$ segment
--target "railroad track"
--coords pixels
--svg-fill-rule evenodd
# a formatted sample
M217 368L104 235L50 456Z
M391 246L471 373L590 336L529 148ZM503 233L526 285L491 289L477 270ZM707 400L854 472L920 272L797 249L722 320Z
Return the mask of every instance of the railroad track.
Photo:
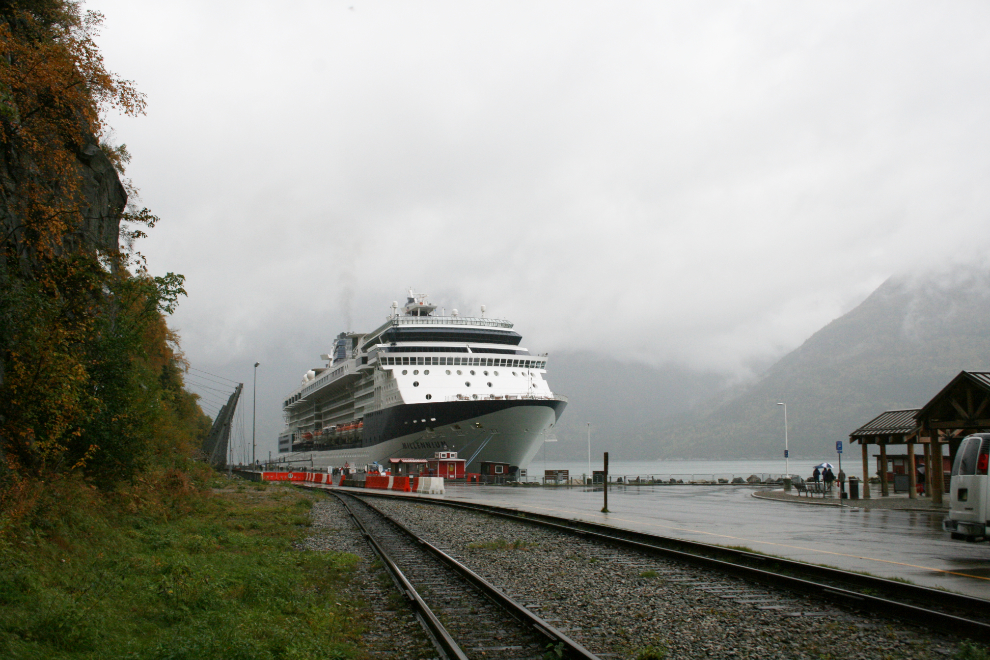
M546 656L590 660L598 660L595 655L504 593L447 553L419 537L415 532L369 503L352 495L334 492L378 555L400 590L408 600L442 657L454 660L477 658L538 659Z
M781 614L795 616L822 616L822 611L802 611L800 604L779 601L780 590L812 596L816 602L826 602L843 610L875 616L880 615L909 622L942 635L949 634L965 639L990 642L990 601L893 580L713 545L640 533L600 524L514 510L496 506L416 498L417 503L449 507L502 517L522 524L536 525L579 537L591 546L622 548L635 551L641 557L662 557L740 580L735 584L710 584L691 575L685 575L681 581L686 585L741 602L748 602L761 609L781 610ZM369 491L368 496L398 499L409 499ZM612 558L616 561L636 561L628 559Z

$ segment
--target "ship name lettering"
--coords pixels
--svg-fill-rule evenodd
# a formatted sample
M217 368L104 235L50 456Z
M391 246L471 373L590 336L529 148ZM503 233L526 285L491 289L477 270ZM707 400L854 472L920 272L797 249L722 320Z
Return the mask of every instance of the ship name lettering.
M402 443L402 449L442 449L447 447L447 443L444 441L428 441L424 442L420 442Z

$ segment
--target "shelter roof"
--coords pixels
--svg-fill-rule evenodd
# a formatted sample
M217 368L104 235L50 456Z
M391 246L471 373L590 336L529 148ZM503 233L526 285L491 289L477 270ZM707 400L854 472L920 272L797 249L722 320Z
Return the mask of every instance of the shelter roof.
M990 372L962 371L950 382L917 413L916 418L925 428L966 430L979 429L990 427Z
M899 410L886 411L851 433L849 437L860 436L890 435L901 434L911 434L918 430L918 424L915 418L920 409L905 409Z
M407 458L390 458L387 460L391 463L428 463L427 459Z

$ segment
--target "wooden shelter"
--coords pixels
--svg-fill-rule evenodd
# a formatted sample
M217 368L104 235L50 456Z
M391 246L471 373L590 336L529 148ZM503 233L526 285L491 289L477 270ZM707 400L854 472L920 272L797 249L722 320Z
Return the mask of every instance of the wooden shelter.
M485 483L504 483L507 477L518 470L511 470L512 466L508 463L493 461L481 461L479 471Z
M955 456L962 438L969 434L990 429L990 372L962 371L915 415L921 434L931 437L931 454L941 456L941 443L948 443L950 463ZM941 503L941 495L947 484L942 470L935 470L931 476L941 482L932 490L934 502Z
M428 470L428 459L404 458L389 458L388 463L392 476L419 476Z
M850 442L860 442L862 449L864 486L863 497L870 498L869 485L868 444L879 445L881 465L887 466L886 447L893 444L906 444L909 476L909 497L916 497L914 443L922 444L924 451L925 489L935 504L941 504L949 484L946 478L962 438L972 433L990 430L990 372L978 372L962 371L925 405L919 409L896 410L885 412L850 434ZM878 471L881 481L881 495L889 495L886 468ZM942 447L948 444L948 457L943 457Z
M431 475L445 478L451 480L465 478L466 459L458 458L457 452L451 451L444 451L442 452L435 452L433 459L427 459L429 471Z
M850 443L860 442L862 451L863 487L863 498L870 498L869 481L870 477L868 451L868 445L877 444L880 449L880 461L882 465L887 466L886 446L903 443L907 445L909 484L908 492L910 498L917 498L916 478L917 470L915 463L915 443L922 443L925 448L925 458L926 492L930 493L934 492L930 483L932 472L930 466L929 438L922 435L920 426L915 418L920 409L905 409L886 411L850 434ZM889 487L886 468L879 471L881 496L889 496Z

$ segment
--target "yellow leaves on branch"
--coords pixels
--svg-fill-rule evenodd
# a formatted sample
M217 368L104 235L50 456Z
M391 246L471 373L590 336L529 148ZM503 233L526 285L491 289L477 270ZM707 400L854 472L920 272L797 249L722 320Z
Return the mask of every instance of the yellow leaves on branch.
M82 364L64 351L66 339L62 330L49 327L47 332L37 334L31 340L40 348L27 357L14 352L9 361L4 390L8 400L5 405L8 413L17 411L21 414L8 414L3 430L10 440L28 448L42 465L48 465L65 453L67 437L78 433L78 425L87 415L87 411L92 405L91 397L84 391L89 379Z
M106 112L111 109L133 116L145 113L146 101L144 95L137 91L133 81L125 80L107 70L95 40L104 15L94 11L80 12L78 6L68 3L62 21L42 26L29 11L15 11L14 15L20 27L16 35L8 22L0 27L0 53L5 61L5 66L0 67L0 83L17 104L13 107L7 106L22 123L39 113L50 119L60 118L67 120L67 133L79 132L78 118L82 119L89 134L98 135L103 131Z
M6 22L0 21L0 148L6 149L8 162L15 160L22 171L8 173L15 177L19 201L17 214L22 224L20 239L43 257L50 257L61 242L61 238L78 224L81 212L79 152L86 144L104 133L106 113L111 109L129 115L143 114L146 104L144 95L137 91L132 81L125 80L107 70L94 39L103 18L98 12L81 12L76 2L64 2L55 20L40 20L29 11L14 9Z

